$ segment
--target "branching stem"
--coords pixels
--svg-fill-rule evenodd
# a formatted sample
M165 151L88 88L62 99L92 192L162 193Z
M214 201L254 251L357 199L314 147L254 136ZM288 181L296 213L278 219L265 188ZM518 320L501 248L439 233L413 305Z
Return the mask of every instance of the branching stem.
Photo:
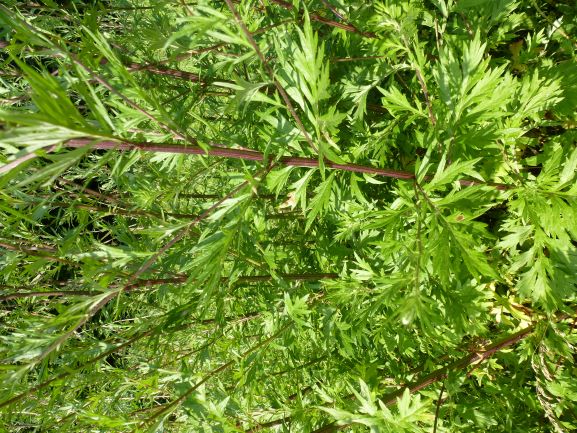
M255 51L267 73L286 105L289 112L297 124L297 125L307 142L316 153L319 153L317 148L313 142L303 123L295 109L287 93L275 76L275 74L264 55L260 49L253 36L246 26L246 25L231 0L225 0L228 7L235 18L241 30Z

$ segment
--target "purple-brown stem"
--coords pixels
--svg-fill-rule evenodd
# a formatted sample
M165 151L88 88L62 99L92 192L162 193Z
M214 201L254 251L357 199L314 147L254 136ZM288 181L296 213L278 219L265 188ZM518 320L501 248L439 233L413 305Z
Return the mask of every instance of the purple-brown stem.
M478 351L472 352L448 365L440 368L425 376L417 381L412 383L386 395L380 399L385 405L390 406L397 403L397 400L402 396L406 388L412 394L417 392L435 383L442 381L446 379L450 371L463 370L472 365L482 362L486 360L499 351L517 343L532 334L536 325L531 325L488 346ZM338 425L332 423L321 427L312 433L336 432L350 426L350 424ZM558 319L562 320L567 317L565 314Z
M377 36L371 32L363 32L353 25L349 23L345 23L339 22L325 18L315 12L311 12L309 15L311 21L315 21L332 27L339 28L348 32L359 34L365 37L370 38L374 38ZM271 2L287 10L295 10L294 5L290 2L283 0L271 0Z
M91 296L99 293L97 292L82 290L65 290L63 291L48 291L26 292L18 292L0 296L0 302L20 298L24 298L40 296L44 296L48 297L55 296Z
M95 149L120 150L126 151L133 150L201 155L262 162L266 161L263 153L251 150L230 148L215 146L210 146L206 150L198 146L190 145L185 146L176 144L164 143L132 142L98 141L91 139L75 139L67 141L63 146L75 148L91 146ZM331 169L359 173L364 173L403 180L415 180L415 175L410 172L362 165L351 163L340 164L324 160L324 166ZM277 158L277 163L288 166L315 168L319 166L319 159L291 156L282 156ZM463 179L458 181L464 186L482 185L486 183ZM501 190L509 189L509 185L499 184L487 184Z

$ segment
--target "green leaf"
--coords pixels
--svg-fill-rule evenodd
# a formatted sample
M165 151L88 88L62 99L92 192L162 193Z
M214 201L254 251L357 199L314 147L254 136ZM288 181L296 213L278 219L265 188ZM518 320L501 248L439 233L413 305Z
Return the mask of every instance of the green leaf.
M311 201L308 208L307 220L305 230L305 232L308 231L316 217L325 213L329 205L332 186L336 173L337 172L332 172L327 179L320 184L315 190L315 197Z
M484 181L480 174L474 170L474 166L482 159L478 158L468 161L453 161L446 169L446 155L443 156L434 177L429 181L425 188L426 191L430 191L435 188L452 182L463 175L475 178L482 182Z

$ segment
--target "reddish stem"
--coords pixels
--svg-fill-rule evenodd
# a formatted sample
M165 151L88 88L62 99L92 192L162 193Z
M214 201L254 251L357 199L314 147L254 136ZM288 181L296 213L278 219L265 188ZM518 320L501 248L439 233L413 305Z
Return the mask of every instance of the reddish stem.
M90 146L96 149L119 150L137 150L153 152L160 152L190 154L265 162L265 157L263 153L251 150L228 148L216 146L209 146L206 150L198 146L190 145L185 146L176 144L166 143L95 141L91 139L75 139L65 142L64 146L75 148ZM415 179L415 175L410 172L362 165L351 163L340 164L324 160L324 166L332 169L360 173L364 173L404 180L410 180ZM280 156L277 161L281 164L288 166L315 168L319 166L319 160L315 158L310 158L291 156ZM462 179L458 181L464 186L483 185L483 182ZM504 190L510 187L503 184L489 184L497 189ZM275 160L274 155L270 159Z

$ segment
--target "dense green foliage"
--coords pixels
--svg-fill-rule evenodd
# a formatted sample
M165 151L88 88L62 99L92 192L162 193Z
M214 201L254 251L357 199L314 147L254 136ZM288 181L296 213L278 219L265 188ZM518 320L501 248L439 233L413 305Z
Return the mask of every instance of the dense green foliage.
M577 430L576 298L577 250L577 3L533 0L274 0L10 1L0 8L0 426L5 432L326 432L339 430L355 432L560 432Z

